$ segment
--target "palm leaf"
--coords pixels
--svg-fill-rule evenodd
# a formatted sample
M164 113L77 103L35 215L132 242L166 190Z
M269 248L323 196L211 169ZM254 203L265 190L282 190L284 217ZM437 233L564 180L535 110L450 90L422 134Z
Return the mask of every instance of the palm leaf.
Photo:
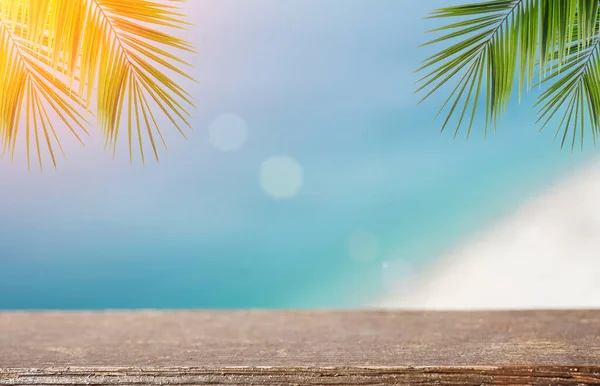
M562 65L561 72L557 71L543 80L543 84L548 84L547 88L538 98L536 105L538 108L538 122L542 122L541 130L554 118L561 118L554 138L561 134L561 147L565 145L569 133L571 133L571 148L574 149L578 136L580 140L580 146L583 148L586 127L591 126L592 142L596 142L597 133L600 129L600 121L597 115L600 110L600 55L599 51L600 39L597 34L599 30L599 25L597 21L592 27L585 27L596 31L596 36L589 40L586 45L581 45L578 39L569 49L569 54ZM575 34L579 33L576 28Z
M467 110L471 109L467 133L467 138L471 131L481 95L485 94L485 133L490 124L496 128L497 121L506 110L514 90L514 82L518 83L518 97L531 88L536 78L554 80L560 78L552 75L558 73L594 46L597 38L598 0L494 0L464 5L443 8L433 11L429 17L457 20L429 32L443 32L442 36L429 41L426 45L449 41L453 43L425 60L418 71L428 71L421 79L417 92L426 92L421 102L451 81L458 79L448 98L438 113L449 107L442 128L442 132L453 116L458 113L455 136L463 123ZM582 106L573 101L573 108L580 110Z
M116 149L121 127L125 124L130 157L132 161L135 140L144 163L144 148L149 144L154 156L158 160L157 138L167 147L157 121L157 112L163 115L183 134L183 126L189 127L187 106L193 106L190 96L181 85L172 80L174 75L194 80L180 68L189 64L179 58L182 51L194 52L189 43L167 31L175 29L182 30L186 24L174 3L181 1L131 0L0 0L0 16L11 33L18 36L24 50L37 67L44 70L55 87L62 90L68 101L65 108L74 109L78 104L96 113L99 127L104 134L106 146ZM0 123L16 132L20 128L7 118L21 107L32 109L33 99L14 97L10 105L1 103L2 110L10 111ZM8 61L7 73L12 73L11 65ZM54 104L65 105L54 100ZM90 105L95 99L95 106Z
M42 165L42 146L44 141L54 165L56 166L55 149L57 145L64 155L54 123L50 118L49 110L58 116L75 137L81 141L80 133L87 133L84 127L85 119L82 114L83 100L65 85L64 81L53 75L48 66L36 59L31 50L28 41L23 40L14 24L0 17L0 82L3 88L0 98L0 136L3 146L3 154L8 150L14 155L18 134L24 119L25 137L28 165L31 165L31 149L34 145L41 169Z

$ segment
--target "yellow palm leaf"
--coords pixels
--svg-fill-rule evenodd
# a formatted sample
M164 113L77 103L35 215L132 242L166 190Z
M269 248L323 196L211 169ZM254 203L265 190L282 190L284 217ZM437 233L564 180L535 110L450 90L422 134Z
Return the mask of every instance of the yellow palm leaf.
M65 85L64 81L52 74L49 70L49 66L36 58L28 42L21 38L15 25L0 17L0 83L2 87L0 94L0 136L3 146L3 154L8 150L14 155L17 138L24 117L25 139L27 150L27 160L29 166L31 161L30 152L31 146L34 145L42 168L42 142L44 142L56 167L55 147L57 146L62 150L55 127L48 113L48 108L61 118L63 122L81 142L78 132L87 133L83 125L85 121L81 111L84 104L83 100Z
M181 29L185 26L177 7L172 4L179 1L132 0L0 0L0 19L4 34L10 38L0 40L0 60L5 61L6 71L0 73L0 81L8 85L9 92L0 99L0 127L5 146L14 149L14 139L19 128L18 111L24 107L27 112L43 118L48 115L39 112L47 106L53 107L57 114L72 132L85 131L79 109L83 107L90 111L90 105L95 95L98 124L105 136L106 144L116 150L119 129L125 120L131 160L134 152L133 143L135 138L144 162L144 140L149 141L154 156L158 161L157 138L166 146L154 113L159 110L183 135L182 125L189 126L189 115L184 106L193 106L190 95L178 84L171 79L173 73L194 80L178 67L187 64L177 56L180 51L193 52L192 46L186 41L166 31L176 28ZM44 121L26 120L25 131L54 130L48 118ZM24 81L19 71L29 74L30 68L41 74L41 80L36 83ZM18 60L30 62L31 66L19 65ZM22 48L16 54L12 46Z

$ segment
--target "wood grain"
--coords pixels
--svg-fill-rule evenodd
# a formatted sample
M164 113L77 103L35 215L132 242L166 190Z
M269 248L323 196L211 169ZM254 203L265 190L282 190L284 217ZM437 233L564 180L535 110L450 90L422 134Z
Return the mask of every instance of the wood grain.
M120 312L0 312L0 384L20 385L75 384L110 385L153 384L201 385L236 384L280 385L285 384L327 385L358 384L362 385L403 384L600 384L600 311L470 312L286 311L196 311L192 312L126 311Z

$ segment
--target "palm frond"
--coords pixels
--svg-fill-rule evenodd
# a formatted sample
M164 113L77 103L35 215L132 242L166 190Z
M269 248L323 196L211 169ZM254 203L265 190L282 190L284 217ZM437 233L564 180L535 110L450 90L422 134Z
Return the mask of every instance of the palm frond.
M485 132L490 124L496 128L497 121L505 111L513 93L514 82L518 83L518 96L520 101L523 91L530 90L536 78L543 79L561 71L573 61L573 56L585 51L594 45L597 37L598 0L492 0L483 2L443 8L433 11L430 18L452 18L458 20L429 32L445 32L442 36L430 41L426 45L457 39L454 43L426 59L418 71L428 70L421 80L417 92L427 92L421 101L428 98L442 86L454 79L458 79L454 88L438 113L450 106L442 127L442 132L456 112L460 113L456 127L455 137L463 123L467 110L471 109L467 133L467 138L471 131L481 95L485 95L486 117Z
M577 40L569 49L569 54L566 58L560 72L556 71L543 80L544 84L549 83L548 87L538 98L536 105L538 108L538 122L542 122L541 129L544 129L553 118L562 116L556 131L555 138L562 132L561 139L561 148L565 145L569 133L571 133L571 150L575 147L577 137L580 137L580 145L583 149L586 126L591 125L591 132L594 145L596 142L597 134L600 130L600 121L598 117L600 110L600 55L598 51L600 47L600 38L596 36L583 47ZM597 22L592 28L598 33L599 25Z
M96 113L99 127L104 134L106 146L116 151L120 128L125 124L131 161L134 153L133 143L135 137L143 163L145 142L149 142L154 156L158 161L157 137L166 146L157 118L157 111L164 116L185 136L182 126L190 127L187 107L194 107L189 94L182 86L173 80L173 74L194 81L181 67L190 65L180 58L182 51L193 52L192 45L167 31L175 29L183 30L186 24L176 4L181 0L158 1L154 0L0 0L0 19L5 20L6 30L18 37L23 51L37 67L43 69L56 88L60 88L68 98L60 103L55 98L51 102L72 110L78 105L84 106L87 111ZM3 101L0 109L13 111L17 108L31 109L35 105L32 99L20 98L8 105ZM0 124L18 129L6 116ZM8 62L7 73L15 72L9 66L15 62ZM95 100L95 107L90 105Z
M24 120L26 150L28 166L31 166L31 149L34 145L40 167L42 169L42 146L44 141L54 165L56 167L55 146L64 154L54 122L50 117L49 111L57 115L76 138L81 142L80 133L88 133L84 127L85 119L82 114L84 103L79 96L66 86L65 82L52 74L48 66L38 60L30 49L29 42L19 35L19 30L14 24L3 18L4 14L0 14L0 83L3 89L0 95L0 136L3 146L3 155L8 151L14 156L15 147L22 122Z
M156 159L158 160L157 146L153 132L157 134L166 147L161 131L158 126L151 105L157 106L177 129L184 135L181 124L191 127L188 121L189 115L183 104L193 106L190 96L181 85L174 82L160 67L192 80L190 76L179 69L176 65L188 65L168 49L193 52L191 45L184 40L160 30L156 27L179 28L183 26L182 17L172 6L149 0L130 0L126 1L102 0L88 0L89 7L86 27L82 37L83 47L89 47L82 54L81 61L82 65L81 78L88 80L83 83L88 85L88 97L90 94L89 85L94 84L94 78L98 69L98 102L97 109L100 126L104 132L107 143L115 147L119 132L122 109L125 104L128 112L127 125L130 156L133 152L133 137L136 133L140 152L143 162L144 158L143 139L145 135L149 140Z

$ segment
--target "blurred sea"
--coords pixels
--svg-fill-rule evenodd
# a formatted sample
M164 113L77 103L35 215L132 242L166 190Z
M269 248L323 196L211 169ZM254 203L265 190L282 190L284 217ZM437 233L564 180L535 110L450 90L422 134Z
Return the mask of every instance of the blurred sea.
M56 170L28 173L22 162L12 167L4 160L0 166L0 309L198 308L334 308L367 306L374 298L469 237L492 222L510 213L529 197L547 188L554 179L578 166L591 152L561 152L550 131L538 134L531 102L536 92L521 105L515 103L494 134L484 140L481 126L467 143L462 134L454 141L450 132L439 135L440 121L431 122L445 94L417 107L413 93L416 76L412 72L432 48L417 49L433 22L421 20L428 10L449 2L441 0L410 3L392 0L192 0L183 6L195 25L187 34L201 54L190 58L199 84L188 84L199 108L194 113L194 131L185 142L166 127L170 149L157 164L130 166L123 148L114 162L104 151L98 135L83 150L71 143L66 149L70 159Z

